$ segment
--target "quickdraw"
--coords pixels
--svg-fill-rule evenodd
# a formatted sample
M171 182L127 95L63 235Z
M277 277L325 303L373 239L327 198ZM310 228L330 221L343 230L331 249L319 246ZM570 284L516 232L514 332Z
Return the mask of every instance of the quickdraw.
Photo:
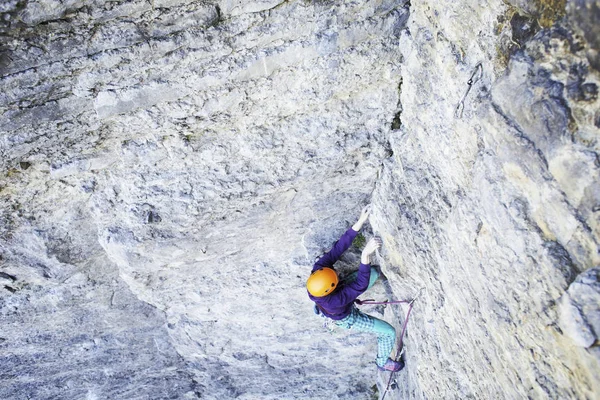
M481 79L483 75L483 68L481 62L476 65L472 74L470 78L467 82L467 88L462 98L458 104L455 110L455 117L460 119L462 117L464 109L464 103L473 85Z

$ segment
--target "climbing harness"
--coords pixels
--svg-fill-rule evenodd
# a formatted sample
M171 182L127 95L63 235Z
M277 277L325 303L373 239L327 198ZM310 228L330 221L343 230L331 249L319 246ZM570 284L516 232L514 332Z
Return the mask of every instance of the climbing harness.
M476 65L470 78L467 82L467 88L462 98L458 104L455 110L455 117L460 119L462 117L464 109L464 103L473 85L481 79L483 75L483 68L481 62Z
M408 321L415 301L420 295L423 289L422 287L415 297L411 301L406 300L388 301L378 302L372 299L364 300L355 300L355 303L359 305L369 305L392 304L400 304L405 303L409 305L408 311L403 324L402 332L400 336L399 344L396 353L396 361L400 360L404 351L403 342L403 338L405 334L407 326ZM385 390L381 400L384 400L386 395L390 388L395 372L392 371Z
M314 304L313 311L315 315L319 316L325 320L322 325L331 335L335 332L335 321L327 317L323 312L320 306L316 304Z

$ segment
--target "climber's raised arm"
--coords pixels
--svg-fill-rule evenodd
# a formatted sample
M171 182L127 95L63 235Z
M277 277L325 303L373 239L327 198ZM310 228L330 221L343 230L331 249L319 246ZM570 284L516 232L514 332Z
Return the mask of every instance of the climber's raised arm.
M370 205L364 207L358 220L353 226L344 233L340 239L336 242L331 250L324 255L314 264L313 271L314 271L320 268L331 267L351 245L358 232L369 217L370 211Z
M371 205L367 205L362 209L361 214L358 220L352 227L353 231L359 232L365 222L367 221L370 214L371 209Z

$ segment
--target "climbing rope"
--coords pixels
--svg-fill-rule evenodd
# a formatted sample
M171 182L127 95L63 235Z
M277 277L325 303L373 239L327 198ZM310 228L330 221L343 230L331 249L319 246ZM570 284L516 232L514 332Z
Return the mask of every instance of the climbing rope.
M460 119L462 117L464 109L464 102L471 89L473 85L481 79L483 75L483 68L481 62L476 65L472 74L470 78L467 83L467 87L466 91L457 106L455 110L455 117Z
M415 297L411 301L406 300L388 301L378 302L372 299L364 300L355 300L355 303L359 305L375 305L400 304L407 303L409 306L407 314L404 321L402 331L400 337L399 344L397 348L396 355L396 362L401 358L403 351L403 338L405 334L407 326L408 321L415 301L420 295L423 289L421 288ZM394 376L395 372L392 371L389 378L387 385L381 400L384 400L386 395L389 390L392 380Z

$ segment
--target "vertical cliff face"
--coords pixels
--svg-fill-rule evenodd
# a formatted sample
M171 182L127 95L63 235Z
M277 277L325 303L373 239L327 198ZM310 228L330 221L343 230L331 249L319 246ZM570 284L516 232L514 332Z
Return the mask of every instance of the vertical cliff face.
M409 333L408 367L403 396L437 398L592 398L598 391L598 348L578 347L566 331L580 331L586 317L578 313L560 323L562 296L578 274L598 264L600 178L598 156L598 91L597 46L584 38L595 36L584 14L598 14L597 2L534 2L526 10L521 4L491 1L477 4L420 2L411 5L411 17L399 45L403 55L400 126L389 133L393 155L387 161L373 198L378 210L372 224L385 240L386 273L397 296L409 296L423 286L425 293L416 305ZM590 290L588 319L597 321L598 297ZM587 339L587 345L596 341L597 335Z
M369 392L375 383L371 338L331 336L314 317L303 286L314 257L327 250L370 199L382 161L388 152L387 131L398 106L399 52L396 44L409 14L402 3L256 2L139 1L135 2L40 2L15 2L4 6L2 69L2 270L8 277L2 290L4 321L13 327L1 344L7 355L2 369L20 371L3 378L1 398L48 397L62 392L74 397L147 398L150 392L158 397L245 398L318 398L329 392L347 399ZM348 343L359 341L353 350L347 352Z
M598 390L598 288L597 279L600 195L598 151L598 2L589 1L451 3L390 1L93 1L10 1L0 7L0 133L0 211L0 300L3 329L0 334L1 398L242 398L376 398L385 385L372 364L377 347L372 337L347 331L328 332L314 315L303 286L312 262L357 218L362 205L373 202L372 231L385 240L378 260L388 281L373 287L374 297L411 298L422 288L407 334L407 365L389 398L520 397L592 397ZM400 326L401 309L374 308L367 311ZM338 265L345 272L357 267L359 244Z

